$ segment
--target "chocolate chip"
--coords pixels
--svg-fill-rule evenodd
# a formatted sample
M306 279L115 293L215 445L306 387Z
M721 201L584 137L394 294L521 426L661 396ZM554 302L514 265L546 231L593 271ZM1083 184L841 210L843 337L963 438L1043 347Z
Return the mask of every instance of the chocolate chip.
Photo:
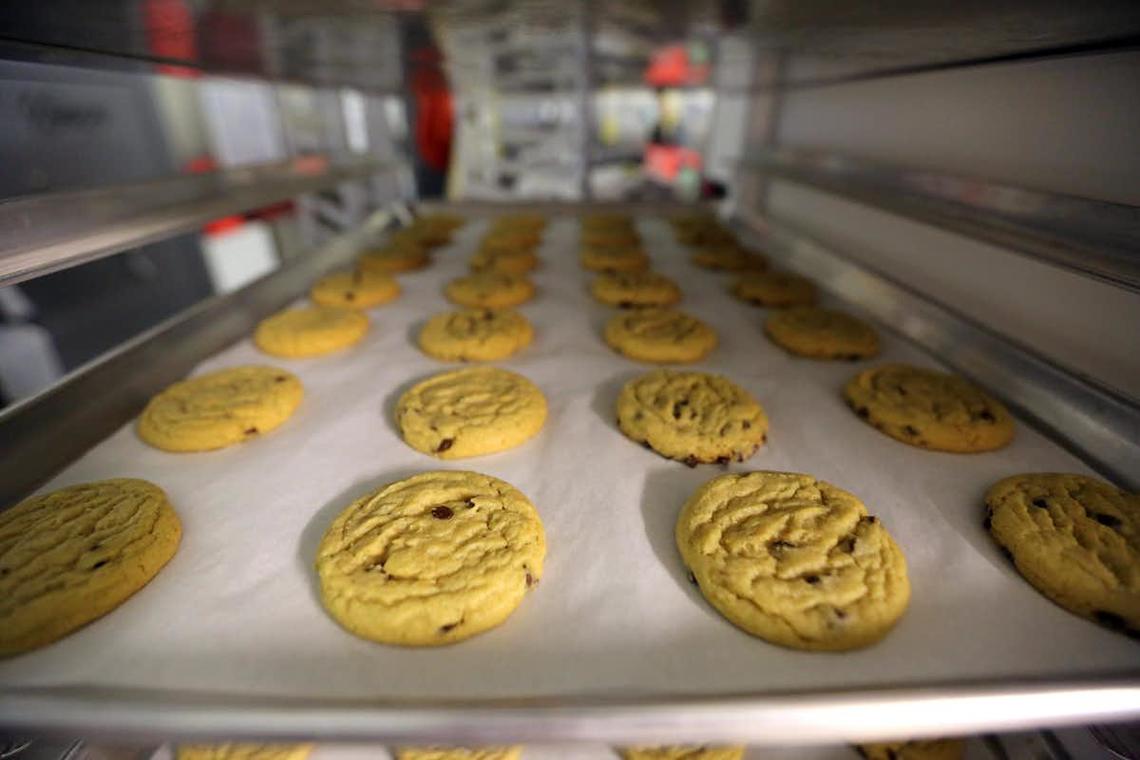
M645 418L642 412L639 411L634 414L634 421L641 421Z
M992 413L988 410L984 410L977 416L984 421L989 422L993 422L997 420Z
M447 633L457 627L461 623L457 622L456 623L448 624L441 626L439 630L442 633Z
M861 358L861 356L857 354L849 354L843 357L846 361L859 361Z
M525 583L528 588L534 584L534 580L530 572L525 573Z
M1042 509L1047 509L1048 505L1044 498L1038 498L1031 501L1032 506Z
M1099 523L1107 527L1115 529L1120 527L1122 525L1122 521L1113 515L1102 513L1091 513L1091 516Z
M1123 631L1127 629L1127 623L1123 617L1115 613L1102 610L1094 610L1093 615L1096 621L1107 627Z
M351 301L355 300L355 295L354 293L350 291L346 291L344 295L346 301Z
M795 548L795 544L782 540L776 540L768 543L768 549L771 554L776 555L780 554L787 549Z
M277 376L274 378L274 382L278 383L285 382L287 378L284 376Z
M445 451L451 448L454 442L454 438L446 438L441 440L439 444L436 449L437 453Z
M8 575L10 571L9 568L3 567L5 568L0 568L0 577Z
M766 443L768 439L767 435L766 434L762 434L761 441L762 443Z
M728 456L718 456L715 463L722 465L727 465L732 459Z
M675 419L679 420L681 416L681 410L688 406L688 401L679 401L681 402L676 402L673 406L672 414Z
M470 509L475 507L475 502L471 499L466 499L465 504L466 508Z
M906 425L903 429L904 433L909 436L915 436L919 435L919 431L912 426Z
M624 309L628 309L633 307L635 305L629 301L623 300L618 303L618 307Z
M94 564L91 568L93 570L97 569L107 564L109 562L106 560L101 560Z
M689 455L683 460L684 464L685 464L691 468L695 468L700 462L695 455Z
M999 546L999 549L1004 557L1012 563L1016 564L1013 556L1009 549L1003 546Z
M746 420L742 422L742 429L747 430L751 429L751 423Z
M688 581L699 588L699 584L694 574L690 571L687 575Z
M983 525L984 529L989 530L992 528L992 511L989 511L983 521Z
M256 435L259 431L257 427L250 427L244 431L244 434L248 436L251 435Z
M838 542L838 548L842 551L848 553L853 553L856 543L856 538L853 536L847 536Z
M811 585L815 585L819 584L820 580L819 576L814 574L810 574L803 577L804 581Z
M95 542L90 546L90 550L97 550L101 547L101 543L99 542Z
M641 441L641 445L645 448L649 450L652 450L652 446L647 442L649 441Z
M875 524L878 522L878 518L872 515L868 515L861 518L860 519L860 523Z
M856 409L857 415L864 419L869 419L869 412L868 408L864 407L860 407Z
M443 505L432 508L431 513L432 517L439 520L447 520L452 518L454 514L452 509Z

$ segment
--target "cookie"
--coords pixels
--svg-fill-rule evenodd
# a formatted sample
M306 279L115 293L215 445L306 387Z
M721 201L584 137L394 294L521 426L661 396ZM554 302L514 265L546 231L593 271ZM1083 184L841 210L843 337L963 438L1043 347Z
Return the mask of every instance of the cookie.
M547 219L540 214L523 213L500 216L492 225L494 229L518 229L516 228L539 230L544 229L547 223Z
M784 309L774 312L766 321L764 327L765 334L776 344L796 355L821 359L839 359L853 361L873 357L879 353L879 343L877 331L865 322L847 313L808 306Z
M356 635L372 641L410 646L436 646L458 642L502 624L520 604L527 592L541 580L546 547L543 525L533 505L521 492L502 480L470 471L433 471L392 483L352 503L333 522L319 545L316 563L323 605L336 621Z
M767 266L767 261L762 255L744 249L735 244L703 247L697 250L692 256L692 262L698 266L710 269L732 271L755 271L764 270Z
M134 479L113 479L77 485L29 498L0 513L0 658L46 646L110 612L146 585L176 553L181 537L181 523L162 489L150 482Z
M273 430L290 418L301 402L304 392L300 380L289 371L267 366L241 366L213 372L175 383L152 398L139 417L137 431L141 439L154 447L171 452L193 452L213 450L250 440Z
M717 336L714 330L703 322L681 311L661 308L645 308L617 314L606 324L603 335L605 342L616 351L634 360L656 363L691 363L699 361L708 355L717 346Z
M1002 404L962 377L910 365L892 364L865 370L851 379L844 388L844 399L859 417L889 436L914 446L941 451L962 453L983 452L1001 448L1012 440L1014 432L1013 418Z
M676 525L676 543L686 568L706 599L729 621L749 633L773 643L796 649L841 651L864 647L882 639L903 615L911 594L904 555L877 517L871 516L856 496L805 474L764 471L717 476L696 491L684 505Z
M437 314L426 323L419 333L419 346L427 355L446 361L489 361L506 358L530 344L533 338L533 328L525 317L514 310L468 309Z
M667 306L677 303L681 297L681 291L673 281L657 273L645 271L641 272L604 272L595 278L591 286L591 292L596 299L602 303L623 308L639 306Z
M673 746L643 747L628 747L621 749L620 753L624 760L742 760L744 752L744 746Z
M530 280L523 276L494 271L485 271L471 274L451 281L445 288L444 293L449 300L457 305L476 308L507 308L519 305L528 301L534 296L535 289Z
M959 739L930 739L900 742L872 743L860 745L856 748L861 755L868 760L961 760L965 751L965 742Z
M312 752L313 744L263 744L241 743L225 743L221 744L201 744L179 745L176 754L176 760L306 760Z
M400 748L396 754L396 760L518 760L521 756L521 746L501 747L464 748L458 747L412 747Z
M737 297L752 304L772 308L783 308L813 305L817 298L816 286L809 280L792 273L770 271L766 272L751 272L741 276L734 285L733 292Z
M1140 639L1140 494L1128 493L1098 479L1082 475L1043 473L1018 475L1001 480L988 490L985 499L988 516L984 522L997 543L1010 555L1019 573L1044 595L1071 612Z
M287 358L303 358L324 355L345 349L361 341L369 330L369 322L367 316L357 310L319 306L292 309L280 312L261 321L255 330L254 341L262 351L271 355Z
M386 303L396 298L400 293L400 288L395 279L385 273L374 270L355 269L337 272L327 275L314 284L310 292L310 298L316 305L323 306L366 309Z
M629 380L621 390L617 403L617 420L620 430L633 441L643 444L665 457L683 462L691 467L701 463L726 463L750 457L766 440L768 422L764 410L748 392L725 377L705 373L656 370Z
M470 266L473 271L495 271L510 274L519 275L524 274L534 269L537 265L538 259L531 249L515 249L483 248L475 253L470 260Z
M597 229L584 229L580 231L579 240L583 248L597 247L602 248L637 248L640 244L640 238L635 229L622 227L612 227Z
M533 250L542 242L542 232L535 229L523 229L513 228L492 230L485 235L480 244L480 248L494 251Z
M675 228L675 235L678 242L692 246L731 246L737 243L736 239L732 232L724 228L717 222L710 223L688 227Z
M437 374L415 385L399 399L396 410L397 424L406 443L416 450L443 459L454 459L488 454L516 447L541 431L547 415L547 402L540 389L522 375L495 367L472 367Z
M642 271L649 268L649 257L636 243L628 246L609 246L605 247L595 246L583 248L580 255L580 261L583 268L594 272L619 271Z
M430 262L429 256L422 246L414 245L391 245L385 247L369 251L361 255L357 262L358 268L364 271L390 274L421 269L427 266Z

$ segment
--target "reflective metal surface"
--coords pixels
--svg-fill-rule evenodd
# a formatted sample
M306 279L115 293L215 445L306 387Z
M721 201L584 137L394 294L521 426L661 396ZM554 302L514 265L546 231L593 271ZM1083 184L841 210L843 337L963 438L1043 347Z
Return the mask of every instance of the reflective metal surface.
M340 183L377 174L386 167L370 157L348 157L332 160L323 156L306 156L283 163L257 166L84 191L31 196L0 202L0 285L9 284L101 257L199 227L206 222L278 202L300 194L332 188Z
M329 701L81 688L14 689L0 692L0 728L19 728L41 732L71 731L89 738L275 740L423 742L473 744L555 742L657 743L662 744L720 742L770 746L804 745L946 735L1126 720L1140 714L1140 673L1106 676L1103 680L1071 682L1035 681L943 684L871 690L849 690L675 698L604 697L433 702Z
M314 279L330 269L348 262L389 218L387 212L377 212L360 228L338 237L314 253L292 259L275 272L234 293L209 299L130 341L94 363L81 368L47 391L11 406L0 413L0 509L15 503L103 438L137 415L152 395L184 375L200 361L233 342L250 334L258 321L302 293Z
M777 148L750 155L746 169L796 181L992 243L1135 290L1140 290L1140 208L1090 199L1006 186L982 180L891 166L829 153Z
M776 219L744 219L742 234L772 253L782 264L812 277L826 289L863 308L883 324L919 344L955 370L985 386L1123 489L1140 490L1140 409L1126 399L1091 382L1071 374L945 306L930 301L882 273L853 262L810 237L806 232Z

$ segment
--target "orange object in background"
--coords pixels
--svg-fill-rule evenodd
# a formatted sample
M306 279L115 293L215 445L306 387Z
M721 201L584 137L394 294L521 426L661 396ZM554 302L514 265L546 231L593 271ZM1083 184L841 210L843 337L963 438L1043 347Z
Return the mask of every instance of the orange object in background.
M645 168L647 173L651 178L671 183L683 169L692 169L699 172L702 165L702 155L697 151L676 145L650 144L646 147L645 160Z
M415 100L415 140L418 153L424 164L436 172L446 172L449 164L454 116L452 97L445 77L440 67L440 54L435 48L422 48L411 55L413 70L409 87Z

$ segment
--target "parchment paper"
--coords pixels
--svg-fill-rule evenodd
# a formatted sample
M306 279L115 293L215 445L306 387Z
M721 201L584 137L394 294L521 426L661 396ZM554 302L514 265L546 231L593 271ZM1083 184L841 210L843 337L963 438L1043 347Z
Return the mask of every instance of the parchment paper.
M715 326L721 345L698 369L726 374L756 395L771 417L770 442L746 463L692 468L660 457L623 437L614 424L616 395L623 381L648 368L614 354L599 337L610 310L592 301L577 259L577 222L564 218L551 221L543 247L537 299L521 308L537 328L534 346L502 364L533 379L549 397L550 416L540 435L512 452L444 463L404 446L392 422L393 402L411 383L448 367L418 352L413 339L425 318L447 307L440 286L463 271L485 222L470 222L428 270L401 277L403 297L372 312L372 331L362 345L339 355L302 361L273 360L244 340L201 364L200 371L253 362L279 364L300 375L307 398L293 419L263 439L213 453L174 455L147 447L127 425L67 469L48 488L116 476L143 477L166 488L184 524L184 538L178 554L150 585L111 614L47 648L0 663L0 684L127 686L247 694L390 698L614 694L698 694L924 683L975 678L1100 673L1140 663L1140 645L1069 614L1034 591L1002 557L982 527L983 491L1000 477L1024 471L1088 471L1079 460L1023 423L1008 449L974 456L929 452L894 441L859 420L842 403L839 390L850 374L867 365L792 359L761 335L765 312L727 296L729 277L694 268L662 219L642 219L639 225L657 270L676 278L686 295L682 306ZM859 495L895 536L908 557L914 595L907 615L882 644L842 655L785 650L743 633L716 614L684 577L671 534L678 510L695 487L726 470L772 469L808 472ZM520 488L536 504L546 527L549 551L544 580L502 627L452 647L420 650L383 646L354 637L327 617L316 596L313 563L317 544L333 517L355 498L387 482L435 468L470 469L500 477ZM881 360L933 365L931 359L889 332Z

